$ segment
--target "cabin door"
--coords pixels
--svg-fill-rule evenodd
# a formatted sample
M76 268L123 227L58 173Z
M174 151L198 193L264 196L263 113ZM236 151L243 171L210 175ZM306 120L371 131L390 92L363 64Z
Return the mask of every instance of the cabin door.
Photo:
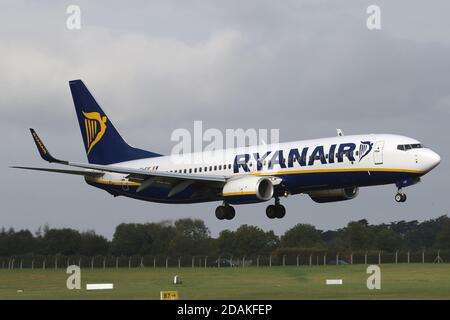
M374 150L374 164L377 165L383 164L383 153L384 141L379 141L375 143Z

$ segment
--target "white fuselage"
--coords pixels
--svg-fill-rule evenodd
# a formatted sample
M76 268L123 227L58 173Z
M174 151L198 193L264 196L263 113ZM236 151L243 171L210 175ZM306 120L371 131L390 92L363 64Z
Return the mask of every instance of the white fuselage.
M341 136L299 141L269 145L211 151L207 152L188 154L181 157L173 155L150 158L114 164L115 166L152 171L214 176L219 175L232 179L244 176L270 176L282 178L285 191L293 194L320 189L355 186L354 187L394 183L401 183L402 180L419 177L431 170L440 162L440 157L433 151L422 146L419 141L404 136L384 134L371 134L365 135ZM128 181L126 175L110 173L90 183L105 188L115 188L118 194L135 197L134 187L138 187L140 183ZM136 198L152 201L171 202L172 199L164 199L165 192L153 189L153 197L150 187L145 194L136 195ZM196 202L192 194L186 193L184 197L188 196L187 202ZM180 198L174 197L174 201L183 202L183 194ZM198 198L198 202L206 200Z

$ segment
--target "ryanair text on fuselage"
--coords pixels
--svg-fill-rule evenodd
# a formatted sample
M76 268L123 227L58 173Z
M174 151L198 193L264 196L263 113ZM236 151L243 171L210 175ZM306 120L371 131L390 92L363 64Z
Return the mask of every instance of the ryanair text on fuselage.
M355 161L355 156L356 143L342 143L341 145L333 144L325 151L325 146L317 146L313 149L309 147L299 148L291 148L287 154L287 158L284 150L268 151L262 154L258 153L247 153L235 155L234 163L234 173L239 173L241 168L243 172L250 172L249 162L253 160L256 164L256 170L260 171L264 169L264 163L268 160L267 165L269 170L273 169L275 165L278 165L282 168L293 168L295 163L303 167L306 166L313 166L317 160L322 164L328 164L344 162L344 157L353 162ZM370 153L373 143L367 141L363 141L360 146L359 159L360 160Z

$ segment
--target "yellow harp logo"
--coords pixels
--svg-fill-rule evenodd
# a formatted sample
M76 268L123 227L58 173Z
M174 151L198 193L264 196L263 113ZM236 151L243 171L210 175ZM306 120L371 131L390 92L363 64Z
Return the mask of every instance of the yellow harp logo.
M87 156L96 144L101 140L104 135L106 131L106 126L107 118L106 116L102 116L97 112L88 112L90 113L83 112L85 119L85 126L87 146L88 150L87 151Z

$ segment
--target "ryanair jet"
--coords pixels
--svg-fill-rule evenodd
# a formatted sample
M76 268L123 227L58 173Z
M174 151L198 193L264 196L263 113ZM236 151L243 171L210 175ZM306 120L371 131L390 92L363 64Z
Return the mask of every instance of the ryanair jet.
M235 218L235 210L232 205L255 203L274 200L266 209L266 216L271 219L285 217L285 207L280 204L280 198L303 193L309 195L313 201L320 203L353 199L357 196L360 187L394 184L398 191L394 198L398 202L405 202L406 198L403 188L418 183L421 177L440 164L440 156L414 139L398 135L376 134L344 136L341 131L334 137L252 147L228 149L216 153L206 152L191 159L202 159L188 164L176 163L172 156L167 156L129 146L120 135L81 80L74 80L69 83L89 163L76 163L54 158L34 130L30 130L42 158L46 161L70 167L75 169L20 167L16 168L60 173L83 176L87 184L104 190L114 196L123 196L146 201L177 204L217 201L223 202L214 211L219 220Z

